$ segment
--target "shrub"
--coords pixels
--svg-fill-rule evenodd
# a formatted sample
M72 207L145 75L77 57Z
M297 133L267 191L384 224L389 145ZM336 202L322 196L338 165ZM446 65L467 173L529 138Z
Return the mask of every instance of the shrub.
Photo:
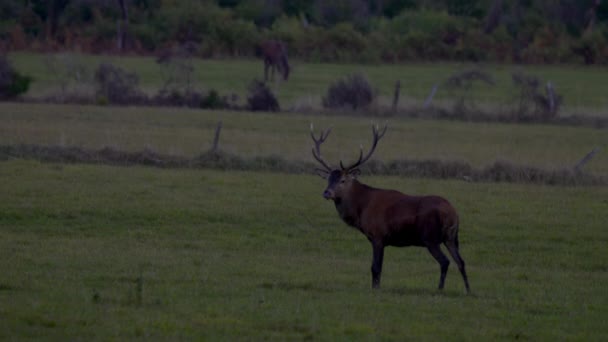
M562 96L555 93L552 86L548 82L544 93L540 90L542 82L536 77L518 72L512 74L513 85L516 89L516 97L517 106L512 114L512 118L518 121L546 121L555 118L563 101Z
M354 110L367 108L374 101L377 94L365 76L358 74L352 74L341 79L331 84L322 100L323 106L326 108L350 108Z
M270 89L266 84L257 80L253 80L249 87L248 109L252 111L279 111L280 107L278 102L275 96Z
M51 54L45 55L44 64L48 73L53 78L53 82L59 84L61 93L52 95L48 100L56 102L80 102L84 99L85 95L89 95L91 79L91 72L78 56L68 53L63 53L59 54Z
M0 100L13 99L24 93L26 93L32 80L30 77L23 75L16 71L5 56L0 56Z
M445 86L450 90L455 98L455 101L453 109L453 116L459 118L465 118L470 119L475 114L476 108L472 90L475 83L483 83L486 85L494 85L495 83L491 75L483 71L476 69L471 69L460 72L453 75L445 82Z
M212 89L208 92L204 92L196 90L192 90L186 92L178 89L166 90L161 90L152 98L151 103L156 105L165 106L182 106L194 108L213 109L235 108L236 106L234 96L221 96L216 90Z
M95 73L94 78L97 89L97 95L98 99L103 99L111 104L135 104L140 103L145 100L145 95L138 89L138 78L137 74L128 72L120 68L109 63L101 63Z

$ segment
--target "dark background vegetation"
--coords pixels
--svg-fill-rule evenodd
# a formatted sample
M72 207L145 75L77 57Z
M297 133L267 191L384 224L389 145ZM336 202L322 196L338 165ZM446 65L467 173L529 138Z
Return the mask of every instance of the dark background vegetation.
M286 42L291 56L302 60L320 62L399 62L417 60L449 60L539 63L571 63L604 64L608 63L608 2L595 0L370 0L304 1L300 0L15 0L2 0L0 4L0 49L7 51L19 50L50 51L73 49L87 53L125 52L143 54L157 53L177 44L192 43L194 55L198 57L254 57L256 44L265 39L276 38Z

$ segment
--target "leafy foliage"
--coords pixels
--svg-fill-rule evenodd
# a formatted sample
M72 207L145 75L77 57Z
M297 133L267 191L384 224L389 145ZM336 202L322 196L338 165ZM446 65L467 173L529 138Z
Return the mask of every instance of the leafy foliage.
M0 55L0 100L13 99L24 93L26 93L32 80L31 77L23 75L16 71L10 63L6 56Z
M128 24L130 48L137 52L154 52L176 44L192 41L199 45L194 55L204 57L231 56L253 56L256 44L265 39L280 38L287 42L291 56L314 61L353 62L401 61L438 59L478 61L482 60L545 63L565 62L608 63L608 14L608 3L604 1L596 5L594 1L562 0L558 1L450 0L435 1L417 0L391 0L383 1L349 0L330 1L274 0L162 1L128 1ZM96 53L116 50L116 40L121 31L116 24L123 18L117 1L66 0L44 1L5 0L0 6L0 40L3 49L53 49L79 46L82 51Z

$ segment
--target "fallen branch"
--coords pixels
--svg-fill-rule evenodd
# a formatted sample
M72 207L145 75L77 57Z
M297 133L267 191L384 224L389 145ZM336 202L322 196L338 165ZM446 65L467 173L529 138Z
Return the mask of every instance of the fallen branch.
M574 167L574 169L578 172L580 172L582 169L600 150L598 147L596 147L577 163Z

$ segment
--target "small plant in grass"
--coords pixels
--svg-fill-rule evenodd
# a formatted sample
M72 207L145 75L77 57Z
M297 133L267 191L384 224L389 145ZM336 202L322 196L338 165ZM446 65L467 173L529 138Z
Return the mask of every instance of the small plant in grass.
M44 64L49 74L60 87L60 94L48 99L60 102L79 102L73 100L89 98L90 94L84 94L83 89L87 90L89 88L91 79L90 71L75 55L69 53L51 54L45 55Z
M448 88L455 98L452 115L457 118L465 118L469 119L473 116L474 112L478 111L473 96L473 88L475 84L482 84L486 86L493 86L495 83L491 75L479 69L473 69L460 72L453 75L445 82L445 86Z
M322 101L324 108L341 109L349 108L348 109L356 110L368 108L376 98L377 94L366 77L360 74L352 74L336 81L330 85L325 96L323 97Z
M6 56L0 55L0 100L8 100L13 99L28 91L32 79L29 77L21 74L15 70L8 60Z
M103 99L111 104L136 104L146 101L146 96L140 90L138 86L139 79L136 73L131 73L109 63L101 63L95 73L94 78L97 89L96 93L98 99Z
M248 105L248 109L252 111L264 111L275 112L280 110L280 107L278 101L273 93L270 89L265 83L258 80L253 80L249 87Z
M194 53L198 48L198 44L191 42L187 42L179 46L163 51L156 61L160 69L160 73L163 83L160 93L168 93L177 92L187 95L194 91L194 80L195 70L193 57Z

